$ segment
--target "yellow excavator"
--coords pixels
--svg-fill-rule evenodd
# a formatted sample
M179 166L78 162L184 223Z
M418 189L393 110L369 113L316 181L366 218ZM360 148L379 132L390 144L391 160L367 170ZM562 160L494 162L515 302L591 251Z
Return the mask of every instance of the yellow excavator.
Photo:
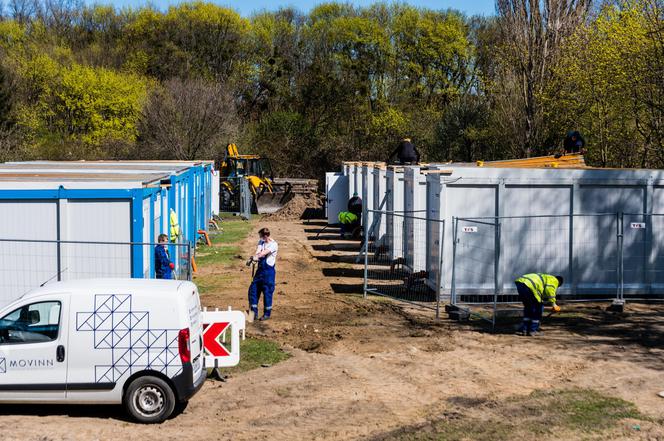
M246 155L240 155L236 144L227 144L225 155L219 165L220 175L220 203L223 210L232 211L239 210L240 198L240 191L242 179L246 179L252 198L251 212L255 214L273 213L281 208L297 194L315 194L317 190L317 181L308 179L274 178L270 160L271 159L252 154Z

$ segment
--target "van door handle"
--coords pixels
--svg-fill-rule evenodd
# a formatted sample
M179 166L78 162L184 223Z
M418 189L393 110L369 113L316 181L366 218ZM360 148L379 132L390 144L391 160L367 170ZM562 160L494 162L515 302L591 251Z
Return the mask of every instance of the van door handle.
M63 345L58 345L60 346L57 346L56 354L56 358L57 362L63 362L65 359L65 349Z

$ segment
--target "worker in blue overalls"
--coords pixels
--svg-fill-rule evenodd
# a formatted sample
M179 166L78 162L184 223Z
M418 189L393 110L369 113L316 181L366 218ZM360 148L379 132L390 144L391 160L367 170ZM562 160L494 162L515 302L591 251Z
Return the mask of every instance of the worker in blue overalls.
M157 279L173 279L173 271L175 267L173 262L170 259L168 248L168 237L165 233L158 236L158 245L155 246L154 254L155 266L155 275Z
M250 308L250 321L258 317L258 304L261 293L263 294L264 308L264 315L259 319L263 321L269 319L271 315L273 294L275 289L275 278L276 274L275 267L278 250L278 245L276 241L270 237L270 232L268 228L262 228L259 232L259 240L255 254L248 260L247 265L257 263L257 268L248 291L248 295Z

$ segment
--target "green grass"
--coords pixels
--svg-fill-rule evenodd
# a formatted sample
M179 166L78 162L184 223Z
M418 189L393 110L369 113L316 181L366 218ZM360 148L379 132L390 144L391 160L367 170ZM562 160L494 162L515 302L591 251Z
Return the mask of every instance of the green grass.
M252 338L248 338L240 343L240 362L237 366L221 370L225 373L234 374L245 372L265 365L273 365L290 358L290 354L282 350L278 343L269 340Z
M213 232L209 235L213 246L201 246L197 249L196 258L197 263L201 268L210 265L226 265L238 259L238 255L248 256L254 249L245 250L238 246L248 235L252 231L255 218L250 221L244 221L237 217L225 217L221 224L223 232ZM261 367L263 365L273 365L289 358L290 354L283 351L278 343L263 339L248 338L240 343L240 362L236 367L222 369L222 372L229 374L237 374ZM195 276L194 281L197 285L201 294L208 294L219 291L233 279L233 274L206 274L202 276Z
M580 431L593 431L612 427L616 421L626 418L643 418L634 404L618 398L606 396L592 390L567 390L562 392L545 393L539 392L534 394L534 400L541 400L544 413L555 417L557 425Z
M201 295L206 294L214 293L218 291L226 285L226 286L232 281L234 277L229 274L220 275L214 274L215 275L210 274L200 277L195 275L193 280L196 284L198 288Z
M233 244L245 239L253 227L253 221L245 221L238 218L232 218L222 222L221 227L224 232L219 232L213 231L211 235L211 240L213 244Z
M457 412L447 412L453 416L423 426L400 429L379 439L399 441L460 441L464 440L507 441L515 439L536 439L544 434L550 436L560 432L579 434L574 438L585 437L592 439L602 439L602 432L616 427L621 419L629 418L647 420L647 418L640 414L634 404L621 399L604 395L596 391L583 389L553 391L537 391L528 396L511 398L502 402L486 405L474 403L465 407L469 408L479 406L482 418L464 415L464 408Z
M221 223L222 231L212 231L209 236L213 246L202 245L198 247L196 253L196 261L198 265L225 264L229 264L240 255L246 254L247 250L242 250L237 244L241 242L246 238L253 228L253 222L230 218Z

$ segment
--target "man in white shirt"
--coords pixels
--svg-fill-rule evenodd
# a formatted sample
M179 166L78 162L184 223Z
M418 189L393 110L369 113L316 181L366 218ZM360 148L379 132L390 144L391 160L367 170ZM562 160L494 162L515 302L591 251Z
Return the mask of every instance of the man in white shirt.
M263 293L264 305L264 313L260 320L268 320L271 314L273 293L275 289L275 278L276 274L275 267L278 250L278 245L276 241L270 237L270 232L268 228L262 228L259 232L259 240L255 255L250 258L250 263L257 262L257 269L248 291L249 302L253 318L258 317L258 304L261 293Z

